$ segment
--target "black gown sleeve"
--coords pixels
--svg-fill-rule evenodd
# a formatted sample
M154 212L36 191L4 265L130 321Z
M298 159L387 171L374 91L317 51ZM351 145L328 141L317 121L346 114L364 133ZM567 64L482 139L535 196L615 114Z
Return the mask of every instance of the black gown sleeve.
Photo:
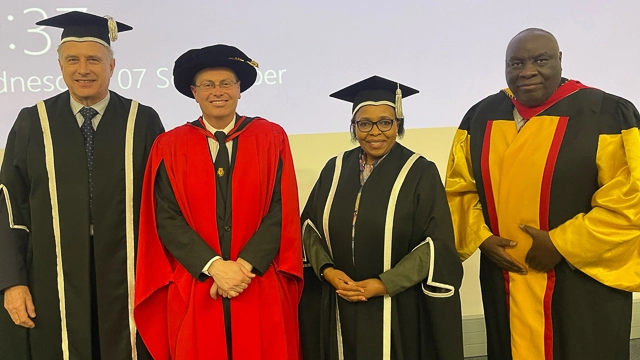
M431 238L432 245L430 258L433 263L433 272L429 275L433 281L450 286L457 292L461 285L463 276L463 268L455 247L455 238L449 205L447 201L444 187L437 168L434 163L428 162L428 170L424 173L415 206L419 209L413 213L415 217L414 223L419 227L414 231L422 231L422 239ZM430 285L426 287L437 293L443 292L448 293L449 291L443 288L432 288ZM422 214L429 214L427 217Z
M402 258L394 267L379 275L380 280L382 281L387 289L389 296L393 296L419 283L424 279L428 277L430 270L429 266L431 251L428 243L422 243Z
M24 230L11 228L9 225L9 209L6 204L6 198L3 193L0 200L0 232L0 292L10 287L18 285L27 285L27 274L26 259L29 237L28 232Z
M379 276L387 288L391 297L415 285L428 278L432 269L436 274L430 274L446 285L445 289L423 283L425 290L435 293L446 293L460 287L462 276L462 266L455 252L453 228L450 213L443 186L436 167L433 163L429 163L422 174L415 190L414 205L413 233L420 234L421 243L410 252L395 266ZM430 243L426 240L430 238Z
M304 280L303 293L299 303L299 316L300 338L304 360L318 360L326 358L325 348L323 339L327 335L328 329L325 325L325 320L329 318L324 305L329 305L322 293L333 293L332 287L327 281L322 281L318 273L326 266L333 266L333 262L330 258L322 235L321 222L321 216L316 209L327 201L321 194L323 187L323 181L330 181L335 167L335 160L330 160L325 165L309 195L301 215L303 249L305 257Z
M422 236L431 238L431 244L430 264L433 268L427 279L423 280L421 285L424 315L421 342L440 359L463 359L464 355L462 323L461 302L459 291L463 275L463 269L455 247L454 233L449 209L443 185L435 164L429 162L427 171L424 175L424 184L415 203L417 207L423 209L421 214L430 214L422 218L419 212L415 212L416 219L414 223L418 228L413 231L423 231Z
M173 191L171 185L164 163L160 162L155 181L156 217L158 235L164 245L177 260L191 275L201 281L207 280L207 276L202 272L205 265L213 258L219 255L189 226L180 209Z
M280 158L278 165L272 198L268 212L262 220L258 229L248 241L238 256L250 263L253 267L256 274L261 275L265 273L279 250L281 238L282 218L281 183L282 161Z
M328 252L326 251L321 237L313 223L310 221L303 224L303 232L302 236L303 246L305 250L306 259L311 265L317 277L322 280L321 273L328 267L335 267L333 260Z
M30 210L29 199L30 186L28 181L27 168L27 148L29 140L29 109L22 109L8 137L0 174L0 185L3 189L0 193L0 291L15 285L27 285L27 262L29 235L28 231Z
M319 195L323 182L330 183L335 166L335 158L331 158L325 165L311 191L301 215L302 238L304 255L304 260L313 270L318 279L324 280L320 275L327 267L335 267L335 265L326 243L320 226L322 221L321 214L317 214L317 209L324 206L327 200L325 195Z

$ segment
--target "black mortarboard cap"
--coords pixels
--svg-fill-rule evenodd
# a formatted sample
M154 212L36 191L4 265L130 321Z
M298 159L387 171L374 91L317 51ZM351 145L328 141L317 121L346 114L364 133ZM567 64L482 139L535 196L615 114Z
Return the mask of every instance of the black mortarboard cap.
M73 11L39 21L36 25L55 27L64 29L61 38L61 43L68 41L94 41L102 44L106 46L110 46L110 42L116 40L119 32L128 31L134 29L130 26L116 21L109 16L102 17L87 13L77 11Z
M410 96L420 92L417 90L393 81L375 75L349 86L331 94L330 97L335 98L353 103L352 112L354 116L358 109L366 105L380 105L385 104L394 107L398 118L404 118L402 110L402 98Z
M188 97L193 98L191 90L195 76L202 70L209 68L222 67L230 68L236 75L240 82L240 91L243 92L249 88L256 82L258 63L253 60L236 47L222 44L218 44L198 49L192 49L181 55L175 62L173 70L174 81L174 85L179 92Z

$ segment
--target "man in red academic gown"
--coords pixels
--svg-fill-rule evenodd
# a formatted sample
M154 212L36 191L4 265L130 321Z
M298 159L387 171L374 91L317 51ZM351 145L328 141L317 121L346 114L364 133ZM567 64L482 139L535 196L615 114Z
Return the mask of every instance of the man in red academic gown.
M300 238L297 187L287 136L281 127L264 119L239 116L236 112L237 102L243 92L253 85L257 76L256 63L234 46L215 45L188 51L176 60L173 72L175 85L179 92L196 100L202 111L202 116L159 137L151 152L145 178L141 210L140 235L134 315L141 335L155 359L225 359L273 359L283 360L300 358L297 315L297 307L302 287L302 254Z

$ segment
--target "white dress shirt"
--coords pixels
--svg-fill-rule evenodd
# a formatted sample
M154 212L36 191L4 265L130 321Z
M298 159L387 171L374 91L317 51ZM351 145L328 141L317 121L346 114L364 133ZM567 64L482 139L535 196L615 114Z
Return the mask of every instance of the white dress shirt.
M104 99L101 100L97 103L91 106L90 107L96 110L99 113L92 119L92 123L94 130L97 129L98 124L105 111L109 101L110 97L110 92L108 92ZM84 106L84 105L75 100L72 95L70 98L70 105L73 113L77 120L79 128L85 120L80 113L80 111Z
M529 119L526 120L522 117L515 107L514 108L513 113L514 119L516 123L517 131L519 132L524 125L525 125L528 120Z
M203 118L203 122L207 130L213 134L217 131L223 131L226 135L232 130L236 122L236 117L223 129L217 129L212 126ZM215 138L208 138L208 142L211 155L212 159L216 158L219 147L219 144ZM228 150L229 156L229 160L231 163L233 145L232 147L233 141L227 141L226 144Z

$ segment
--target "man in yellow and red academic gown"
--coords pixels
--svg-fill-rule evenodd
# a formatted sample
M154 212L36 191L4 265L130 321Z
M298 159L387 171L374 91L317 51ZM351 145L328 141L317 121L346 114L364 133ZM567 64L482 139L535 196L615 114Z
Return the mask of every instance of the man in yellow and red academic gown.
M287 136L281 127L264 119L241 116L236 113L237 102L243 92L253 85L257 76L256 63L234 46L215 45L188 51L177 59L173 70L175 87L184 95L195 99L203 112L200 118L168 132L156 141L150 155L143 191L135 305L135 316L140 333L155 359L299 359L300 354L297 315L297 308L302 288L302 264L297 187Z
M640 291L640 139L638 131L640 116L634 106L627 100L561 77L561 53L554 35L540 29L527 29L515 36L508 45L505 64L508 88L479 102L468 111L456 133L447 170L446 190L453 217L458 252L463 260L481 248L480 276L487 329L487 346L489 359L619 360L628 359L633 291Z

